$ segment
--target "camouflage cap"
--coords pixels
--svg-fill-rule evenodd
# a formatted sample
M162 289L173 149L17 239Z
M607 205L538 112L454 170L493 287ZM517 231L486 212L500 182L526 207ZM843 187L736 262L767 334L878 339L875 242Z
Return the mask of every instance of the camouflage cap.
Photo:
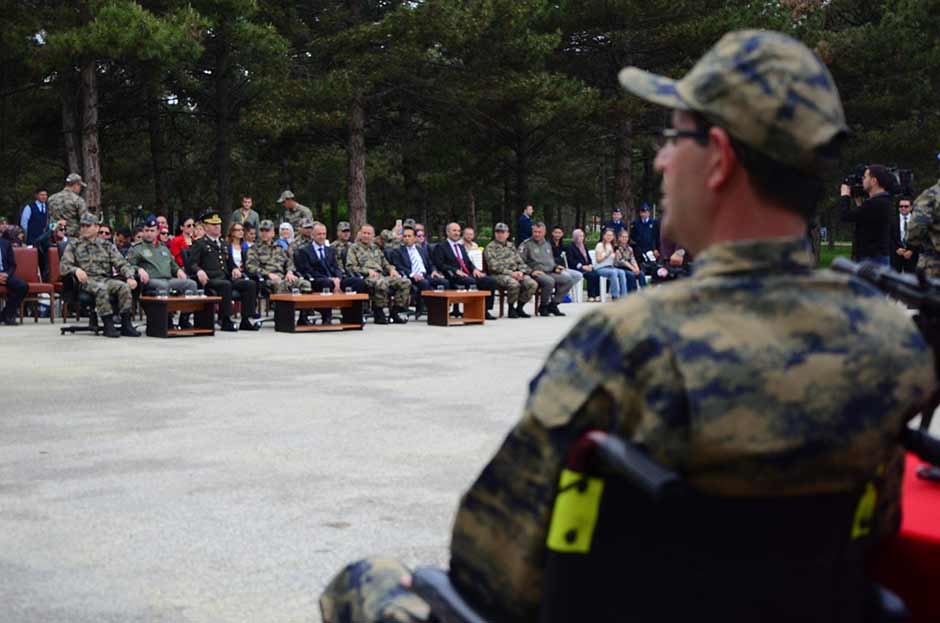
M404 226L415 227L416 223L415 219L412 218L408 218L404 220L403 225Z
M302 219L300 224L301 228L309 228L314 226L315 225L315 221L311 218L305 218L303 219Z
M286 199L292 199L296 196L289 190L284 190L280 195L276 203L282 204Z
M82 214L80 218L80 225L96 225L100 222L98 217L95 213L87 212Z
M87 185L79 174L75 173L71 173L66 177L65 184L69 185L77 183L81 185L82 187L86 187Z
M337 227L338 231L350 231L351 229L350 223L346 221L342 221L338 222Z
M265 220L260 221L259 228L261 230L274 230L274 225L272 221L268 219L263 219Z
M500 222L499 222L495 224L494 228L494 232L508 232L509 228L507 224Z
M773 31L744 30L728 33L703 56L686 76L677 81L653 74L634 67L627 67L619 73L619 81L630 92L650 102L671 108L700 113L710 122L723 128L738 140L780 163L799 168L813 164L815 150L848 131L838 90L827 68L804 44L786 35Z

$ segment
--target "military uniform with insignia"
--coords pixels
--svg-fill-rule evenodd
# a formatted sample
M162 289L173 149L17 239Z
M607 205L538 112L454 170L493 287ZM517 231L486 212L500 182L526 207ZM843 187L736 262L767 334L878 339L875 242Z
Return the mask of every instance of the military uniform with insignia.
M506 239L502 240L495 239L487 245L484 251L484 258L488 273L496 282L499 286L507 289L510 307L509 312L509 318L529 316L522 308L533 296L538 286L537 282L530 276L531 270L508 239L509 227L504 223L497 223L494 228L494 234L501 232L506 232ZM522 278L518 280L510 275L516 272L522 273Z
M335 241L330 242L330 246L334 251L336 255L336 259L339 266L346 273L346 257L348 253L348 250L352 243L349 239L345 240L339 237ZM337 225L337 232L350 232L351 230L349 222L341 221Z
M172 290L182 293L197 290L197 285L195 281L186 277L182 278L178 275L183 273L167 246L159 242L155 244L142 240L132 244L126 258L131 265L145 270L150 278L143 288L145 292ZM155 219L152 226L156 226Z
M208 280L202 284L222 298L221 310L222 331L235 331L236 329L231 319L233 311L232 298L232 290L239 291L241 306L241 321L239 328L243 330L257 330L257 326L251 323L249 319L254 313L256 308L257 284L246 276L234 277L231 271L228 247L220 237L222 220L218 212L210 212L201 217L206 229L206 235L193 242L189 250L189 263L186 272L197 277L201 270Z
M295 196L290 190L284 190L276 202L285 205L283 221L291 224L296 232L300 231L302 223L304 219L313 219L313 215L311 209L296 201Z
M307 280L299 277L289 283L286 276L294 274L294 267L288 256L288 252L272 241L258 240L248 251L246 265L248 272L262 279L269 291L278 294L288 293L294 286L304 292L310 293L312 284ZM267 219L260 223L260 231L273 231L273 223ZM271 273L280 278L276 282L270 278Z
M400 275L388 261L383 251L374 244L371 239L368 243L362 240L350 246L347 255L346 265L348 274L361 276L372 293L371 298L376 323L382 324L385 317L383 308L389 305L389 294L394 295L397 305L390 310L392 322L402 323L406 321L398 316L399 312L406 311L411 291L411 281L406 277ZM374 271L378 274L372 277L369 271Z

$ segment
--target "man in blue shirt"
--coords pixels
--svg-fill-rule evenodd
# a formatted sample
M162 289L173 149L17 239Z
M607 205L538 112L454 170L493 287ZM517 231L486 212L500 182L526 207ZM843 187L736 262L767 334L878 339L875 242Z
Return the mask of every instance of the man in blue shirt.
M48 194L46 190L42 189L38 189L35 195L35 200L23 208L20 220L20 225L26 238L26 245L33 245L36 239L40 237L46 230L48 222L47 205Z

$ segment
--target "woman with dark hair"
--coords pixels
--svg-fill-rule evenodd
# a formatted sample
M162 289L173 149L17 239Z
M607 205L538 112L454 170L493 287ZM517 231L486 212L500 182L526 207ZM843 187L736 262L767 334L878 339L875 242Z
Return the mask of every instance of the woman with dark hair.
M588 301L600 301L600 275L595 269L590 259L590 255L584 244L585 235L582 229L574 229L572 233L572 241L565 251L569 268L580 271L587 283Z
M241 223L232 223L228 231L227 238L227 242L229 246L229 260L230 262L229 271L235 268L245 274L245 262L247 258L248 246L244 239L244 225Z
M169 243L169 248L179 266L184 267L183 254L184 249L188 249L191 245L194 239L195 220L191 216L186 216L181 219L181 223L179 227L180 231L179 235L172 238Z
M646 286L645 276L637 263L633 249L630 244L629 230L625 228L621 230L615 251L614 262L614 266L624 272L626 279L628 291L634 291L638 289L638 285L644 287Z
M595 255L596 269L600 276L607 278L610 283L611 299L617 299L627 294L627 284L624 271L614 266L616 247L615 235L613 229L605 229L600 240L595 249Z

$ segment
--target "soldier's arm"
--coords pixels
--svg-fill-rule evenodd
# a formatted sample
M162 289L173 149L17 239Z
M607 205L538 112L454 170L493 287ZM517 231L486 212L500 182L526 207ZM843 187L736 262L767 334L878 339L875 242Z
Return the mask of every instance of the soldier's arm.
M194 243L189 249L188 257L189 259L187 268L187 272L194 277L201 268L201 257L204 244Z
M245 262L246 270L251 274L263 277L266 276L262 274L262 268L258 254L257 248L257 244L249 248L247 253Z
M114 268L127 279L136 279L136 272L135 267L130 264L120 253L114 244L107 244L107 248L111 263Z
M287 253L285 250L281 249L281 251L284 257L283 260L282 265L285 265L286 269L285 276L287 271L288 272L296 274L297 272L297 264L295 260L296 253Z
M350 247L347 251L346 260L345 264L347 273L359 275L368 275L368 271L362 272L360 265L360 262L357 251L355 247Z
M925 248L930 246L929 231L932 224L940 224L940 191L935 187L924 192L915 200L908 227L907 240L908 246L912 248Z
M60 273L63 275L71 275L78 268L76 261L74 248L75 244L72 240L67 244L60 261Z

